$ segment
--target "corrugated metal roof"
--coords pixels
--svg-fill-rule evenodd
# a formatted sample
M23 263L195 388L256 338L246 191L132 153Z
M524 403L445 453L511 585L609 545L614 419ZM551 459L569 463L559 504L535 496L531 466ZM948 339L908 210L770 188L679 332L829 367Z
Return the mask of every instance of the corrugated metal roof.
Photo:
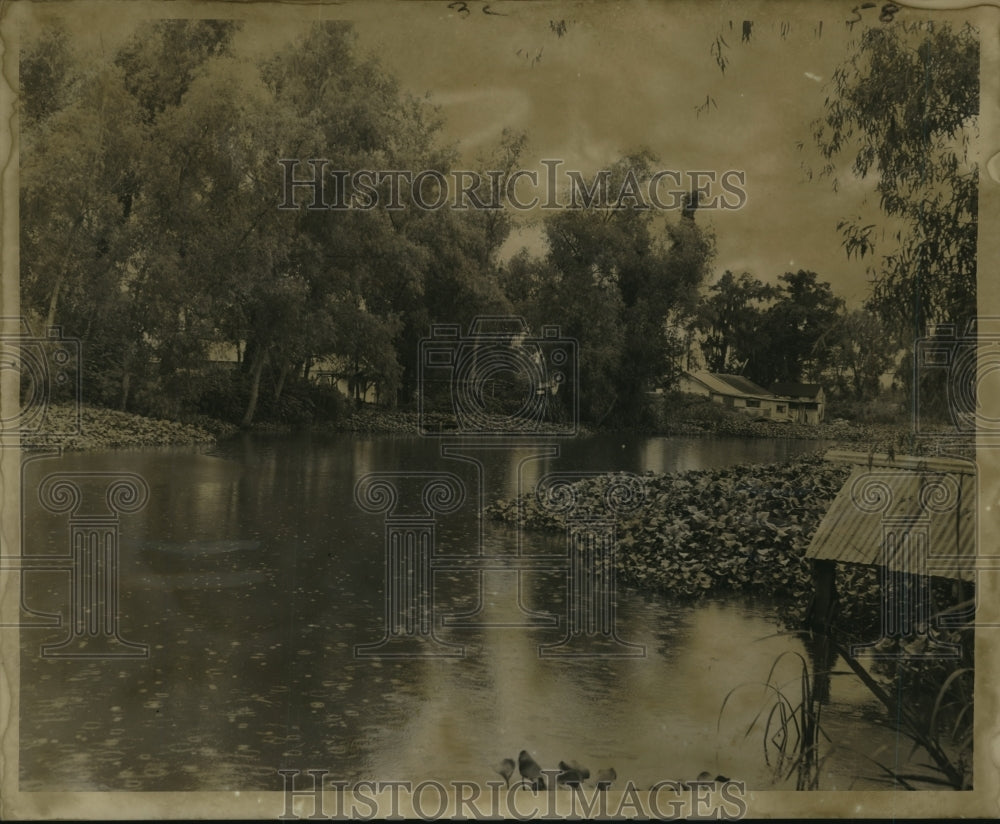
M901 468L857 466L836 497L813 537L805 555L810 558L871 565L887 565L892 569L904 569L896 553L883 554L884 536L887 530L899 535L906 534L916 541L924 533L927 545L927 574L973 581L976 550L977 486L974 465L952 460L949 470L936 467Z
M705 371L696 371L689 376L699 381L713 392L725 395L765 399L774 397L772 393L766 389L741 376L712 373Z
M749 395L761 397L772 397L773 393L742 376L725 374L717 374L716 377L728 384L739 392Z

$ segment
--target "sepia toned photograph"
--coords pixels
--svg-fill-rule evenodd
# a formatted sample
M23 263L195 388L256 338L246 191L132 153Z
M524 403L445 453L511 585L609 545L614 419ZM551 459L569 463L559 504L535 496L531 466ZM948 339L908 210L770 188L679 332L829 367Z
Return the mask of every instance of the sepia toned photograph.
M0 314L0 748L0 815L11 820L125 818L345 819L997 817L996 733L1000 479L1000 295L994 293L1000 177L1000 11L874 2L539 2L133 3L70 0L4 5L2 310Z

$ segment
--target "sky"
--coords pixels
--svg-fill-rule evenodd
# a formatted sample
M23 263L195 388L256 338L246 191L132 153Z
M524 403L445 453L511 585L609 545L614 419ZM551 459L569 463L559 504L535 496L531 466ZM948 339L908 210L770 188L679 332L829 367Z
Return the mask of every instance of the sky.
M813 270L853 307L868 296L868 260L848 260L836 227L840 220L861 215L879 221L873 179L859 180L850 174L848 157L842 159L836 193L829 179L808 178L806 168L818 169L821 162L812 137L812 123L823 114L832 72L851 52L851 45L866 24L880 25L875 14L849 28L844 4L767 4L756 17L742 6L687 2L639 3L414 2L394 5L388 18L382 5L345 4L337 12L355 21L360 51L375 53L408 91L440 107L445 120L444 133L468 163L495 144L504 127L527 132L528 146L520 167L545 173L540 159L558 159L589 177L627 152L646 147L659 158L658 169L745 172L747 201L741 210L702 212L697 219L715 230L717 249L713 281L727 269L773 282L785 271ZM526 214L502 251L509 255L524 245L537 254L545 250L537 210ZM721 72L710 50L719 34L726 40L727 71ZM247 41L277 36L273 21L258 33L254 25L246 30ZM743 42L744 19L751 21L750 42Z
M697 219L714 230L717 247L713 281L727 269L773 282L785 271L813 270L853 307L868 296L867 260L849 260L842 246L837 222L858 216L882 226L872 179L860 180L850 174L848 155L839 160L837 192L829 179L808 178L806 169L821 165L811 125L823 112L833 70L852 54L852 44L867 25L880 25L876 9L851 14L847 3L726 2L546 2L414 0L393 3L344 1L330 5L205 5L198 16L222 16L222 12L247 17L236 47L246 55L280 48L312 21L333 16L354 21L360 53L375 54L408 92L441 107L444 137L473 169L476 156L495 145L504 127L526 132L529 141L520 167L544 174L541 159L559 159L588 178L628 152L646 147L659 158L657 168L684 171L744 171L747 200L741 209L702 211ZM508 256L524 245L537 254L545 251L538 210L519 214L519 224L501 253ZM80 35L109 49L133 28L129 16L117 5L107 25L89 25ZM718 35L726 40L727 71L721 72L710 50ZM743 42L744 20L751 22L750 42ZM900 16L926 16L927 12L902 10ZM848 18L863 17L850 28Z

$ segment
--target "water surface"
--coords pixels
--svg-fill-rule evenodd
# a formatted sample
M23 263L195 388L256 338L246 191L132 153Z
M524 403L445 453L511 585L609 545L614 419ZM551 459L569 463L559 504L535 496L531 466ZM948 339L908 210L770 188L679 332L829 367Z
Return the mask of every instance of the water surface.
M150 645L150 657L136 660L42 660L38 645L62 640L65 628L22 630L20 768L22 790L280 790L279 768L326 769L338 780L492 780L491 765L528 748L545 767L570 758L596 769L607 765L642 788L664 779L693 780L702 769L740 779L761 790L773 786L758 734L743 736L765 695L760 685L778 654L803 650L799 640L778 633L774 607L765 599L725 598L684 605L625 587L619 588L617 625L620 638L645 647L645 657L551 659L538 656L538 647L560 642L565 626L566 573L442 570L435 573L437 617L475 612L479 626L438 626L440 639L465 648L465 658L358 659L353 648L382 638L385 588L383 517L363 512L352 499L356 481L371 471L453 471L464 483L469 504L440 519L436 545L440 552L509 555L518 550L515 531L478 518L479 498L511 497L549 471L604 470L669 471L778 460L823 447L808 441L599 437L560 444L560 456L543 458L545 444L498 450L467 442L443 458L438 441L405 437L279 437L244 437L210 449L160 449L74 454L31 464L26 489L54 471L130 471L147 479L151 500L141 512L121 517L121 635ZM897 747L874 700L853 678L836 678L824 716L839 745L824 765L822 789L877 788L856 753ZM47 515L25 497L27 551L63 551L67 538L65 517ZM66 612L67 573L27 574L27 604L36 611ZM522 554L563 553L561 535L522 535ZM777 676L797 690L798 666L787 657ZM547 615L560 621L554 626L538 625ZM723 700L739 686L721 716Z

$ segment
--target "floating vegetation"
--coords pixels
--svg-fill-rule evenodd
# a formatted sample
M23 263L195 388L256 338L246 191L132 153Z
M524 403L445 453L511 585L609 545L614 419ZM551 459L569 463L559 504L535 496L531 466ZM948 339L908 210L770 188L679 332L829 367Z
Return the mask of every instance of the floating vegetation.
M103 408L84 406L79 409L79 428L76 422L76 406L69 404L56 404L47 408L40 431L24 434L24 448L59 446L66 450L82 450L108 448L137 448L155 446L206 444L214 443L218 435L203 427L165 420L155 419Z
M680 597L697 597L720 592L759 591L803 602L811 592L809 569L803 555L811 537L849 473L850 467L827 463L817 456L776 464L741 465L724 469L690 471L673 475L649 474L643 477L646 488L645 503L618 521L618 570L621 580ZM517 500L499 500L488 508L488 516L532 529L564 530L564 522L540 505L532 494ZM603 491L614 476L610 474L580 481L576 486L577 500L602 509Z

